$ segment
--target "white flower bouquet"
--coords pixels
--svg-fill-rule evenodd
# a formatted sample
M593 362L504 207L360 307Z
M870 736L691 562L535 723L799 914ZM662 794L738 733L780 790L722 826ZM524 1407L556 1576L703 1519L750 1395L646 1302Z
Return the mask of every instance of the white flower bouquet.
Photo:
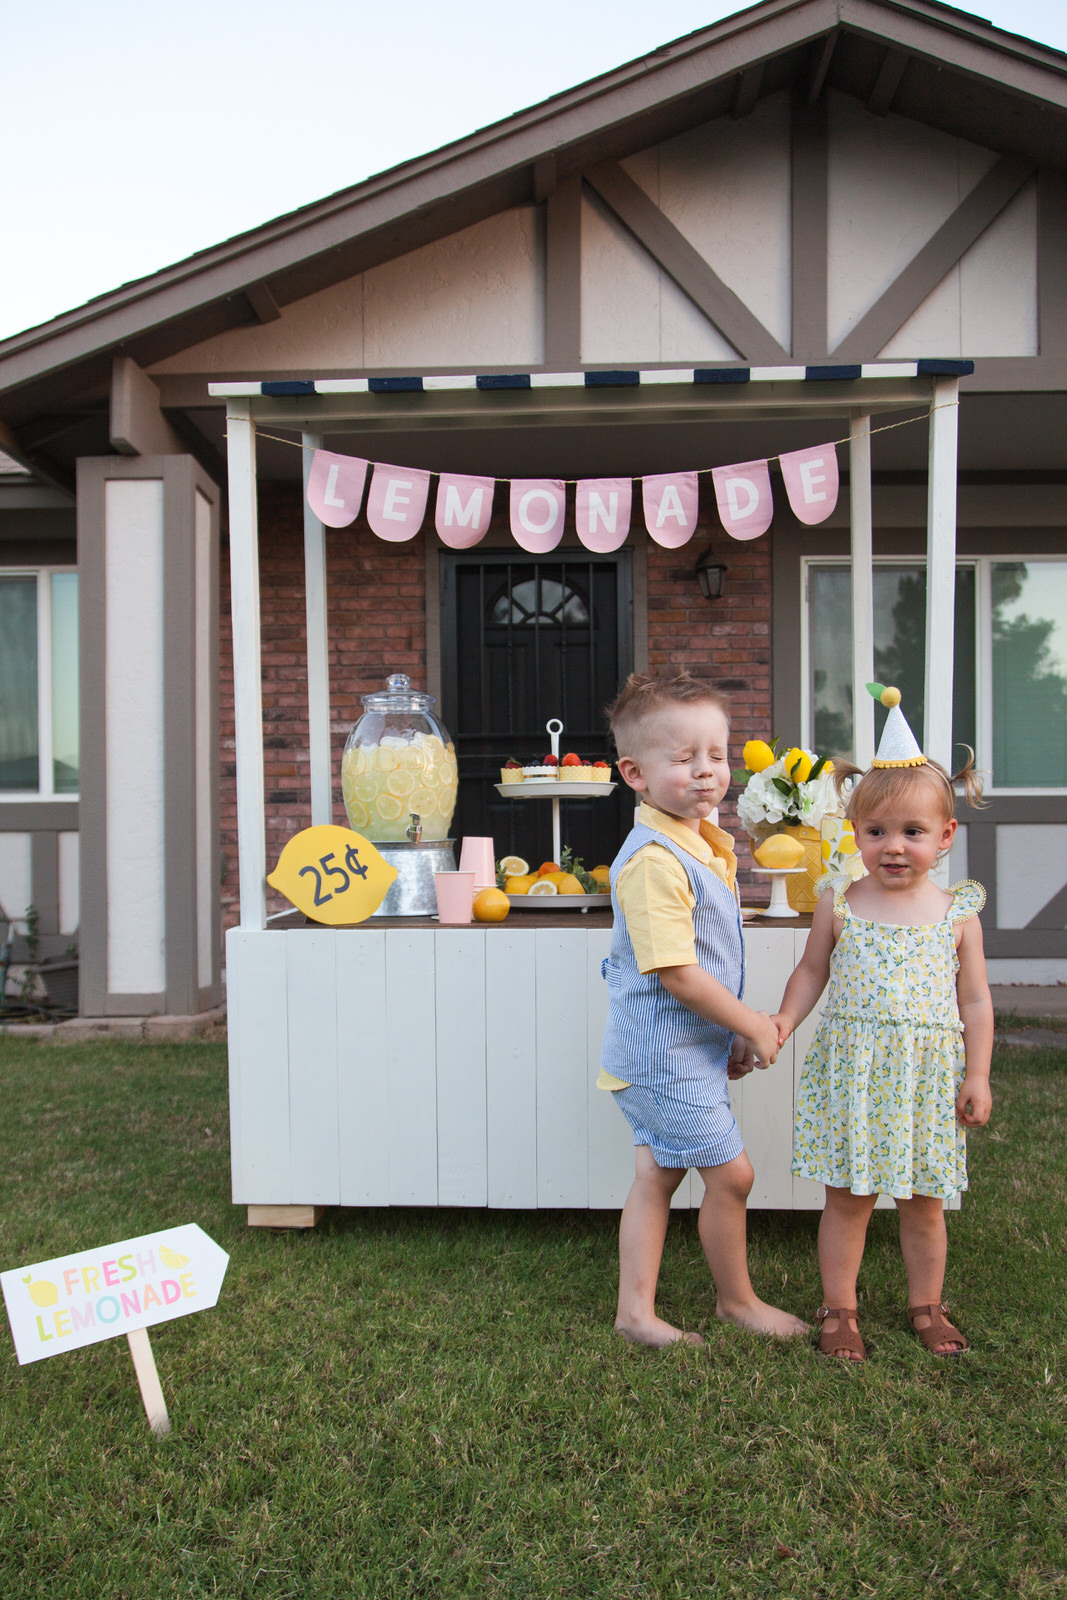
M746 784L737 801L738 817L752 838L761 841L778 828L797 825L820 829L823 819L838 813L839 801L833 778L833 761L795 746L779 756L777 737L770 745L762 740L748 740L743 749L744 767L733 774L734 781Z

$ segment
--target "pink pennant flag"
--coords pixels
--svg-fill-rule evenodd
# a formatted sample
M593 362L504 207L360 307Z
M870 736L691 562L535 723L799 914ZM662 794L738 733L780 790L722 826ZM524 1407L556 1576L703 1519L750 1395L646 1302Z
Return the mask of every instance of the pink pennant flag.
M791 507L798 520L807 525L815 525L825 520L835 508L839 489L838 463L834 443L783 454L779 459L782 473Z
M735 539L748 540L760 536L769 527L773 514L773 503L767 459L714 468L712 473L720 519L727 532Z
M307 485L307 500L312 511L324 525L337 528L346 526L354 521L359 512L368 464L367 460L317 449L313 454Z
M666 548L677 548L687 543L694 533L697 524L699 495L698 476L694 471L645 477L642 482L643 507L646 526L649 534L658 544Z
M592 480L580 480L576 486L575 519L578 536L584 546L595 552L604 553L616 550L625 542L629 529L631 511L632 483L628 477Z
M403 542L412 538L419 531L426 508L430 475L428 471L386 465L376 462L368 496L367 519L377 537L392 542Z
M510 504L511 531L517 543L524 549L532 553L545 553L557 547L564 531L565 487L561 480L535 480L513 479L511 483Z
M455 549L467 549L478 543L488 530L491 517L495 482L494 478L444 474L439 477L436 504L435 525L439 536L446 545Z

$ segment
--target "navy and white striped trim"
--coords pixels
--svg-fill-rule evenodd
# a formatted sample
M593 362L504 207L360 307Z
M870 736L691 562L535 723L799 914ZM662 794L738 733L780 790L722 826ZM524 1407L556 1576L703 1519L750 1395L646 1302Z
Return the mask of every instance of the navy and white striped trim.
M770 382L837 382L864 379L903 379L921 376L968 376L974 372L973 360L924 358L911 362L803 366L596 370L573 373L535 373L385 377L340 379L215 382L208 384L209 394L221 397L257 396L278 397L366 393L379 394L474 390L492 391L549 388L612 388L649 386L665 384L740 384Z

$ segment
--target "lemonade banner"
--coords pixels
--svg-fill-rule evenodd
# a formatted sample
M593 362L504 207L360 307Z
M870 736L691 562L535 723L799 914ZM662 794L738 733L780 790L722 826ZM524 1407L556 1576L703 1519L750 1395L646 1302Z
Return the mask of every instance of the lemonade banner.
M188 1224L0 1273L0 1282L19 1363L23 1365L216 1306L230 1256L195 1224Z
M431 473L318 450L313 453L307 484L308 505L323 524L341 529L359 516L368 469L373 468L366 508L367 522L378 537L394 543L411 539L421 529L428 503ZM810 526L825 521L837 504L839 481L835 444L827 443L783 455L711 469L720 521L728 535L741 541L758 537L769 527L774 511L769 462L778 459L791 508L800 522ZM566 481L554 479L499 479L443 473L439 476L434 521L439 536L450 548L465 549L477 544L489 529L496 482L508 483L511 533L522 549L539 554L554 550L563 536L566 513ZM573 522L584 547L600 553L617 549L629 535L633 480L629 478L576 480ZM677 548L691 539L697 525L700 471L654 475L641 479L644 522L651 538L667 548Z

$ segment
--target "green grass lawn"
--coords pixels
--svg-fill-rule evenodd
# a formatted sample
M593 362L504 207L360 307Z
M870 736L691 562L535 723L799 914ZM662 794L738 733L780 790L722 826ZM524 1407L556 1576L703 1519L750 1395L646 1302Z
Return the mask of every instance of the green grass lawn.
M218 1308L155 1328L151 1335L174 1432L160 1441L148 1431L124 1338L20 1369L6 1330L0 1333L0 1598L138 1600L162 1597L534 1596L679 1597L1030 1597L1067 1595L1065 1496L1064 1248L1067 1051L1007 1051L996 1060L994 1124L971 1140L972 1191L950 1223L949 1294L975 1349L954 1363L927 1357L907 1329L894 1216L875 1215L861 1298L872 1359L857 1370L819 1358L807 1344L776 1346L717 1324L692 1216L672 1218L662 1278L663 1312L707 1333L708 1349L646 1352L613 1336L615 1215L454 1210L331 1211L316 1232L275 1235L247 1230L229 1198L224 1046L55 1045L0 1039L0 1269L195 1220L232 1255ZM752 1214L752 1272L761 1293L809 1316L818 1302L814 1215Z

